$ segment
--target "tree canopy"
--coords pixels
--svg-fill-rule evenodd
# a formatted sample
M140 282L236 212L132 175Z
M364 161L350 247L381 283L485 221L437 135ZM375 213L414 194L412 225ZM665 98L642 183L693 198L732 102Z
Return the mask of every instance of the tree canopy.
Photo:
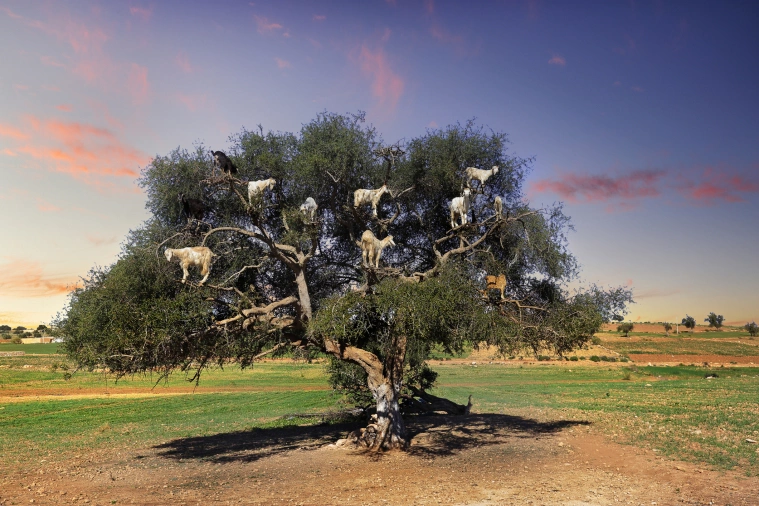
M183 370L195 381L206 366L234 361L246 367L262 356L288 351L303 355L327 353L332 385L349 393L358 402L374 402L378 419L366 432L366 443L377 448L405 447L406 435L401 413L426 404L453 411L466 408L429 395L436 374L425 363L435 345L455 353L468 345L493 345L505 354L523 348L565 353L587 342L603 323L623 313L632 299L630 290L592 287L570 293L566 286L578 273L578 263L567 247L566 232L572 228L560 205L535 210L521 191L530 161L509 153L506 136L470 122L433 130L403 143L386 144L361 115L321 113L296 134L245 130L234 136L228 154L239 170L235 175L213 171L209 150L200 144L191 151L179 148L150 162L139 177L152 217L128 236L118 261L110 267L93 269L57 321L67 353L85 367L106 367L117 374ZM179 266L164 259L163 248L210 247L214 258L208 283L199 284L192 266L189 282L181 283ZM392 235L395 246L385 248L379 268L362 264L361 236L368 229L379 239ZM449 205L467 186L472 193L466 223L452 227ZM376 217L369 206L354 206L354 190L382 188L388 189L379 199ZM202 201L208 209L202 222L182 214L179 194ZM484 184L464 180L466 167L487 168L500 167ZM274 188L248 195L248 181L275 179ZM315 219L299 210L309 196L319 205ZM504 279L503 290L489 290L490 279Z
M724 315L718 315L714 312L710 312L707 317L704 321L708 323L710 328L712 327L718 329L720 329L723 325L724 319Z

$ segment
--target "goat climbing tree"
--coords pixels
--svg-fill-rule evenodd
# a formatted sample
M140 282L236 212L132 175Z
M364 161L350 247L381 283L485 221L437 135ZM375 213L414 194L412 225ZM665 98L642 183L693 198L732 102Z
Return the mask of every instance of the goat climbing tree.
M408 444L403 415L425 411L466 412L468 407L430 394L436 375L425 362L434 346L456 353L468 346L493 345L505 354L521 348L550 348L561 354L585 343L611 315L623 314L632 294L623 288L603 290L595 286L571 294L563 287L577 272L577 263L565 245L569 221L559 206L537 210L526 202L521 188L530 162L507 153L505 136L469 122L431 131L405 142L386 146L362 115L322 114L294 134L244 130L233 138L229 154L239 172L214 172L211 153L202 146L157 157L143 170L139 183L145 190L151 218L128 236L118 262L107 268L92 269L83 287L75 290L57 322L67 353L85 367L105 367L119 375L154 370L166 375L180 369L196 382L205 367L235 361L246 367L261 357L287 351L307 355L318 351L328 355L331 384L361 405L373 404L377 418L364 433L363 442L375 449L403 448ZM211 275L204 285L197 284L197 272L183 285L178 266L165 261L162 249L204 245L214 252ZM466 167L487 168L500 167L485 183L472 188L467 224L450 227L450 200L463 194ZM359 239L367 229L380 239L392 234L395 245L385 249L378 267L363 264ZM371 206L354 206L355 189L378 189L385 184L387 189L378 201L376 216ZM202 221L187 216L178 204L180 194L203 202L206 210ZM275 178L274 187L249 198L247 182ZM309 196L319 206L314 218L298 210ZM506 285L488 291L486 276L504 275ZM494 211L495 196L500 197L499 212Z

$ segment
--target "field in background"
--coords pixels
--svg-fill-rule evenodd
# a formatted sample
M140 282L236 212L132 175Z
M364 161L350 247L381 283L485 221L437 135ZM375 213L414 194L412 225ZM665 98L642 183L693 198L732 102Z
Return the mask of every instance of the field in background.
M664 338L637 334L625 339L615 334L601 334L599 345L580 351L584 359L576 361L494 360L485 349L467 352L467 359L437 355L431 366L441 374L434 393L464 403L471 393L475 412L529 416L536 409L552 419L588 421L614 441L637 445L682 460L704 463L723 469L737 468L748 475L759 475L759 445L749 442L759 440L759 367L747 366L658 365L652 366L631 362L625 363L590 362L586 356L617 353L632 359L652 353L695 357L705 354L724 357L740 356L759 365L759 341L737 333ZM269 360L243 372L235 366L207 371L198 386L185 381L179 372L166 382L155 376L126 377L117 382L104 372L73 372L64 356L54 354L57 345L0 345L0 352L16 346L28 354L20 357L0 357L0 442L6 463L25 468L43 458L49 461L69 458L93 448L130 448L151 446L175 439L272 427L320 423L324 417L310 415L344 409L341 397L329 390L322 365ZM337 430L335 439L344 435Z

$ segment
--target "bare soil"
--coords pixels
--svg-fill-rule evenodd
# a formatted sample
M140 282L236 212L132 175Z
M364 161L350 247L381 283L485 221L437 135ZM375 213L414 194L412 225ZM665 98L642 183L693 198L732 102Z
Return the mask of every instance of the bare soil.
M266 429L174 440L155 446L139 448L102 448L66 459L61 456L48 456L32 469L7 469L0 474L0 504L82 504L199 505L203 504L402 505L444 504L463 505L517 504L582 506L626 504L635 505L759 505L759 478L747 478L736 472L717 472L698 465L663 459L650 450L616 444L603 437L589 422L542 410L525 409L508 415L476 414L465 417L416 417L409 420L412 443L409 451L375 455L356 448L338 447L332 443L356 427L351 425Z

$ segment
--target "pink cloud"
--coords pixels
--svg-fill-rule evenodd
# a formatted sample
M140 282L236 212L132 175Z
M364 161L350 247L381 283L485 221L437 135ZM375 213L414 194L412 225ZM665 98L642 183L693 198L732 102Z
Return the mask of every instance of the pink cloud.
M48 56L41 56L40 59L41 63L48 66L59 67L64 67L65 65L56 61L52 57Z
M115 236L108 237L104 237L92 235L87 235L87 240L95 246L99 246L113 244L117 242L117 237Z
M2 149L2 153L8 156L13 156L13 157L17 156L17 154L11 150L7 148Z
M129 9L131 15L139 18L144 21L147 21L152 17L153 7L147 8L142 7L138 6L131 6Z
M313 16L313 20L316 21L323 21L326 19L326 15L320 15L314 14Z
M9 137L16 140L24 140L29 138L28 134L13 126L9 125L0 124L0 137Z
M60 91L60 88L56 86L50 85L42 85L41 88L42 89L46 91L51 91L56 92Z
M191 95L180 93L176 95L177 100L189 110L189 111L194 112L201 108L205 107L207 101L207 97L205 94L199 95Z
M277 57L275 57L275 60L279 69L291 68L292 66L290 62Z
M47 202L40 198L37 198L37 209L43 212L56 212L62 209L52 204Z
M30 88L29 87L28 85L20 84L15 84L14 87L16 90L21 91L26 91Z
M56 108L57 109L63 112L70 112L74 109L73 108L71 105L67 104L59 104L61 105L57 105Z
M404 89L404 82L402 78L391 69L388 61L383 49L379 48L375 53L364 45L362 45L359 57L359 62L363 73L372 79L372 95L379 101L380 105L385 106L390 110L395 109Z
M681 193L687 198L694 200L701 204L712 205L719 201L732 202L732 203L746 201L741 194L759 193L759 183L748 179L740 175L732 175L720 168L706 167L701 175L700 180L693 182L691 178L682 180L679 188Z
M434 0L424 0L424 4L425 10L427 14L433 14L435 10Z
M33 116L26 116L23 122L23 131L0 124L0 137L6 137L16 141L14 152L25 156L47 170L66 174L89 185L104 189L114 189L113 181L123 178L134 179L138 174L139 167L144 166L151 159L146 154L124 143L110 130L91 125L54 119L40 119Z
M557 54L554 54L551 59L548 60L548 63L554 65L562 66L562 67L566 66L566 62L565 58Z
M75 288L78 278L71 276L53 276L45 275L42 266L39 262L22 259L12 259L7 263L0 265L0 292L7 296L20 297L46 297L65 294Z
M147 76L148 72L147 68L132 62L128 78L127 87L130 94L131 94L133 103L137 105L145 103L149 94L149 85Z
M177 55L175 59L175 63L182 71L186 73L190 73L194 72L195 68L193 66L190 62L188 56L185 52L181 51Z
M635 93L640 93L644 92L644 89L642 87L638 86L633 86L632 85L631 90L637 92Z
M257 27L257 31L260 33L269 33L274 31L283 29L283 25L273 22L269 21L268 18L255 15L253 17Z
M637 170L628 174L616 177L605 175L587 175L567 173L563 174L556 180L544 179L537 181L531 185L531 190L539 193L548 192L557 194L562 198L574 203L583 202L587 203L598 202L606 202L612 200L633 200L645 197L655 197L660 195L659 186L666 173L662 170Z

